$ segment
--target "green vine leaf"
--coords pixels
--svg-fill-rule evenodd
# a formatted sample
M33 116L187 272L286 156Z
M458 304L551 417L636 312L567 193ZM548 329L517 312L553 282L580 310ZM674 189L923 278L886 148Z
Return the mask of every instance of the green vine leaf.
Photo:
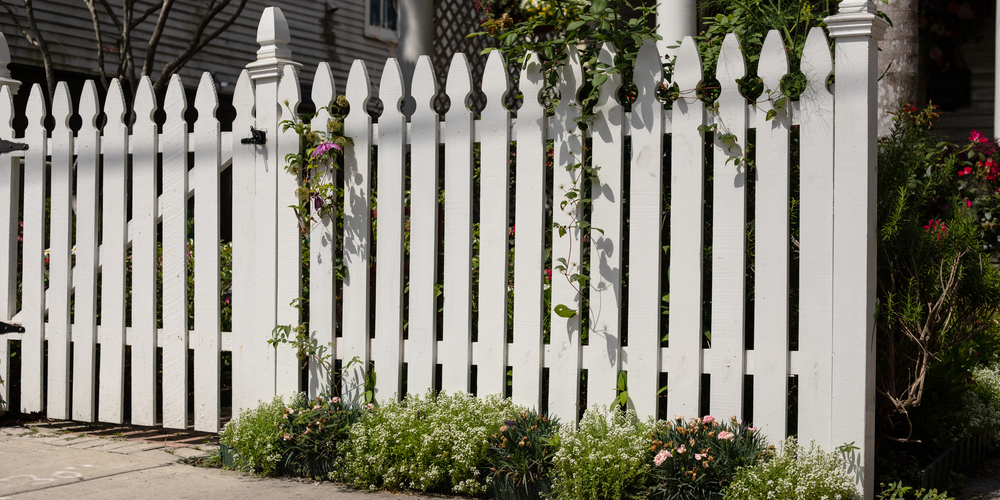
M559 304L554 307L553 311L559 316L565 318L570 318L574 317L577 313L577 311L563 304Z

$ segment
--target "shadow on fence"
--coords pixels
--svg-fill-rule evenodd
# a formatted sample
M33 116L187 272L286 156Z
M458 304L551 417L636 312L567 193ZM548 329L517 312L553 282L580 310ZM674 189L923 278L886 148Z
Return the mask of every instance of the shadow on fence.
M984 434L979 434L963 439L944 452L919 473L920 487L926 489L936 488L940 490L946 487L951 472L967 470L972 465L980 462L991 452L995 449L996 444L991 438Z

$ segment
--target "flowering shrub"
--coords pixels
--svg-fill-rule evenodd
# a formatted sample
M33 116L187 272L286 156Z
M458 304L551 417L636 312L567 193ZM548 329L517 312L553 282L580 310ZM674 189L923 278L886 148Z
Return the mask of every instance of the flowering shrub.
M655 452L651 474L652 484L651 497L679 500L721 499L725 488L739 468L755 465L765 451L766 444L760 433L734 417L728 422L718 422L711 415L686 421L681 416L670 422L658 422L650 435L652 440L650 451Z
M776 454L768 460L763 461L758 465L739 469L732 483L726 490L724 499L729 500L759 500L770 499L793 500L807 500L825 498L832 500L844 500L860 498L855 488L853 478L849 476L836 453L824 453L813 441L807 450L800 446L794 438L789 438L783 442Z
M489 436L487 458L489 465L488 481L495 496L499 498L538 498L540 493L546 493L549 486L554 454L558 448L558 433L560 426L557 419L541 415L533 410L528 412L512 412L512 416L504 421L497 431Z
M338 445L348 437L351 425L358 421L363 414L358 405L344 402L338 397L325 397L321 396L312 401L302 397L296 398L290 406L284 409L276 441L281 457L281 467L284 474L293 476L324 477L333 472L338 453Z
M554 457L555 475L553 482L553 497L561 499L617 499L625 497L638 497L643 492L647 475L651 465L651 454L649 450L649 435L653 424L640 422L633 410L622 411L595 405L585 413L577 431L570 425L564 426L559 434L559 448Z
M220 434L220 442L232 449L234 459L233 468L240 471L254 473L266 476L277 474L281 454L275 438L284 420L282 416L286 408L283 398L277 395L270 403L262 403L256 408L244 411L227 423ZM301 404L301 395L292 400L292 405Z
M981 433L988 433L994 440L1000 438L1000 367L996 366L978 367L973 370L970 390L963 395L962 410L965 417L965 421L962 426L965 431L964 435L971 435Z
M525 409L516 407L508 400L495 395L479 398L460 392L450 395L429 393L425 397L409 396L401 402L391 402L369 410L365 418L352 425L349 439L344 441L340 450L342 456L335 477L357 487L372 490L383 489L403 489L476 495L486 491L485 481L480 477L487 450L487 440L508 414Z

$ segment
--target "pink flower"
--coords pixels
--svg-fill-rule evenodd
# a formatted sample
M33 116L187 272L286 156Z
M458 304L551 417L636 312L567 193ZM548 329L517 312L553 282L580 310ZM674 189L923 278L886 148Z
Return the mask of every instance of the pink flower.
M654 458L654 464L657 466L661 465L667 458L672 458L672 454L664 448Z
M307 426L307 428L304 433L304 434L308 434L309 433L311 429Z
M685 453L686 450L685 445L681 444L676 450L677 453L681 454Z
M372 410L374 409L374 405L373 403L369 403L365 405L365 409L368 410Z
M342 399L338 397L334 397L329 400L329 402L332 404L339 403L341 400Z
M291 439L291 435L287 434L284 434L283 439L286 441Z
M312 158L316 158L321 155L326 153L333 149L340 151L343 151L342 147L334 143L328 142L319 145L315 148L312 154Z
M551 269L546 269L545 272L547 276L546 277L547 281L551 281L552 276L552 272Z
M703 455L698 453L695 453L694 456L696 460L696 461L700 461L702 459Z
M967 207L971 208L972 207L972 203L971 200L966 200Z
M723 431L719 432L718 437L719 439L732 441L735 435L731 432L723 430Z
M317 404L311 409L316 410L320 409L321 406L318 404Z
M755 426L754 427L750 427L748 430L752 432L756 431L759 428Z
M702 422L704 424L712 423L716 420L714 416L708 415L703 417Z
M981 134L978 130L972 130L969 138L970 142L985 143L989 141L986 137Z

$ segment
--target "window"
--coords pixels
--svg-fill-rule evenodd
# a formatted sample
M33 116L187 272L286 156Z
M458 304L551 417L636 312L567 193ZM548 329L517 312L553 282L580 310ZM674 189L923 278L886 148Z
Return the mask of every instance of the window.
M396 0L367 0L366 5L366 12L365 35L392 42L397 42L397 11Z

